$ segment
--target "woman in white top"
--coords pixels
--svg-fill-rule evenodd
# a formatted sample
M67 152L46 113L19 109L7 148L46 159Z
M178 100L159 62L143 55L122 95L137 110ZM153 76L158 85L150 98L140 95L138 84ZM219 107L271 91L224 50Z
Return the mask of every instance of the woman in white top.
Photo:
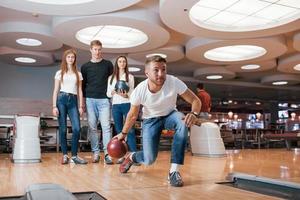
M130 108L130 95L134 88L134 76L128 72L128 64L126 56L119 56L116 60L114 68L114 72L108 79L107 97L112 97L112 114L116 131L119 134L122 130L124 121ZM135 131L132 127L129 132L127 136L127 142L129 149L129 151L134 152L137 150L136 143ZM117 87L122 82L123 86L121 89Z
M55 77L53 96L53 108L52 112L54 116L58 117L60 142L63 155L62 160L62 164L67 164L69 161L67 150L67 141L66 137L67 129L67 115L68 115L72 125L72 133L71 154L72 152L71 162L74 162L76 164L86 164L88 162L77 156L78 148L78 144L80 133L80 116L83 112L82 106L83 102L82 87L82 77L81 72L77 71L76 62L76 53L74 49L69 49L64 52L61 64L60 70L56 72ZM79 109L78 106L78 99L79 101Z

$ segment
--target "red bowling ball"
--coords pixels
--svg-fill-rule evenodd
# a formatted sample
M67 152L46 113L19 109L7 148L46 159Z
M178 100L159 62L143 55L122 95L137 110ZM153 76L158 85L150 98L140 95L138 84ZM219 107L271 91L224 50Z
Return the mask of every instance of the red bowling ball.
M121 158L126 154L128 150L126 142L124 141L125 140L121 141L117 139L113 139L108 143L107 148L107 149L109 156L113 157L111 158L117 158L115 159Z

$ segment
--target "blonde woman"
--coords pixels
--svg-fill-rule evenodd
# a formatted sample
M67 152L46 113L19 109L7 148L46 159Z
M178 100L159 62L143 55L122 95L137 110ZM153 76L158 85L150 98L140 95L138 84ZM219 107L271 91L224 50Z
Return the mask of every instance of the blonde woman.
M64 52L61 64L60 70L56 72L55 77L53 96L53 109L52 111L53 115L58 117L59 131L60 142L63 155L61 163L64 164L68 164L69 160L75 164L87 164L87 161L81 158L77 155L78 149L78 144L80 133L80 116L83 112L82 80L83 79L81 73L77 70L76 63L76 50L70 49ZM71 160L69 159L67 151L67 141L66 137L67 131L67 117L68 115L72 125L72 130L71 153L72 155ZM78 99L79 101L79 109L78 106Z

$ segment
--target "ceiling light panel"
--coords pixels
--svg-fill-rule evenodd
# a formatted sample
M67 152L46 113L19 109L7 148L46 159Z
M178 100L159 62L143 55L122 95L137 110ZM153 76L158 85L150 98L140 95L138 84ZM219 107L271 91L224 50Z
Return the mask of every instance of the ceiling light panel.
M286 81L275 81L277 82L273 82L272 85L285 85L289 83Z
M239 72L243 73L252 72L250 73L254 72L265 71L270 70L276 67L277 66L277 62L276 59L272 59L270 60L258 62L250 62L243 64L239 64L227 65L226 68L227 69L234 72ZM247 76L246 74L245 76Z
M35 39L27 38L20 38L16 40L17 43L25 46L39 46L43 43L40 41Z
M37 61L35 59L28 57L19 57L15 58L15 61L23 63L34 63Z
M240 61L247 60L255 58L262 56L267 52L264 48L258 46L246 45L236 45L234 46L229 46L216 48L208 51L204 53L205 58L216 61Z
M224 77L221 75L210 75L205 77L207 78L205 79L214 80L222 79Z
M142 0L0 0L0 6L26 12L27 13L36 13L44 15L61 16L87 16L97 14L95 15L112 12L118 11L131 6L140 2Z
M22 22L16 21L14 22L10 22L0 23L0 43L2 46L6 46L18 49L34 51L45 51L54 50L58 49L62 47L62 42L53 35L52 26L43 24L28 22Z
M159 56L163 58L167 58L167 55L166 54L158 53L150 53L152 54L148 54L147 53L146 58L149 58L155 56Z
M248 65L245 65L241 67L241 69L246 70L254 70L260 68L260 65L252 64Z
M137 67L129 67L128 70L130 72L136 72L141 71L141 69Z
M0 56L1 62L3 62L14 65L21 66L39 66L50 65L54 63L54 59L53 54L49 52L29 51L21 50L8 47L0 47Z
M43 4L58 5L72 5L81 4L88 3L93 1L95 0L28 0L26 1L37 3Z
M198 26L211 30L230 32L238 32L259 30L279 26L290 22L296 20L300 17L300 9L299 3L294 0L285 0L272 2L263 0L224 0L220 1L216 0L202 0L195 4L194 4L190 10L189 15L191 21Z
M287 51L286 43L284 37L279 36L275 37L268 37L251 39L229 40L216 40L208 38L195 37L186 42L186 57L191 60L196 62L208 64L222 64L226 65L245 64L249 64L269 60L281 55Z
M273 75L268 75L264 77L261 79L261 83L269 85L292 85L299 84L300 80L300 76L299 75L281 74L277 74Z
M109 25L105 26L95 26L82 29L76 33L76 38L81 42L85 44L90 44L90 41L98 39L98 40L102 41L104 49L105 48L127 48L137 46L147 42L148 38L148 36L144 33L143 32L133 28L122 26L112 26Z
M294 70L300 71L300 64L295 65L294 68L293 66Z
M194 78L201 80L218 80L216 79L228 80L234 78L236 74L233 72L228 70L223 67L207 67L203 68L200 68L195 70L193 73Z

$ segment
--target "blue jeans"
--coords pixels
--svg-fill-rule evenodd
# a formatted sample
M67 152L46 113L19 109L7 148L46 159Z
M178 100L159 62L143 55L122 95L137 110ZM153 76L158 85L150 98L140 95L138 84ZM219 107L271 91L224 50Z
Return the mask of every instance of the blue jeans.
M109 99L102 99L86 98L86 104L88 121L89 129L89 138L91 142L91 146L92 152L97 153L101 152L100 151L99 146L99 137L97 131L97 126L99 120L101 125L102 130L103 146L104 153L107 154L107 145L109 142L111 138L111 133L110 112L110 108L111 108L110 104Z
M59 111L58 121L59 123L59 133L60 141L62 152L63 154L67 154L67 141L66 137L67 129L67 115L69 116L72 126L72 133L71 150L72 156L76 156L78 151L78 144L80 133L80 118L78 108L77 99L77 95L70 94L62 92L60 92L57 99L57 107Z
M125 120L130 108L130 103L125 103L121 104L113 104L112 107L112 113L114 121L115 128L117 133L119 133L122 131L123 125L124 120ZM134 128L131 128L128 133L127 138L127 142L129 149L129 151L133 152L137 151L136 142L135 132Z
M185 116L181 113L176 111L172 111L169 115L166 116L147 119L144 119L142 125L142 134L143 150L136 152L133 156L133 161L136 163L142 163L146 165L151 165L155 161L157 157L159 144L160 140L161 132L164 129L175 130L175 135L174 133L171 152L171 163L182 164L184 163L184 156L188 133L188 129L185 125L182 119Z

